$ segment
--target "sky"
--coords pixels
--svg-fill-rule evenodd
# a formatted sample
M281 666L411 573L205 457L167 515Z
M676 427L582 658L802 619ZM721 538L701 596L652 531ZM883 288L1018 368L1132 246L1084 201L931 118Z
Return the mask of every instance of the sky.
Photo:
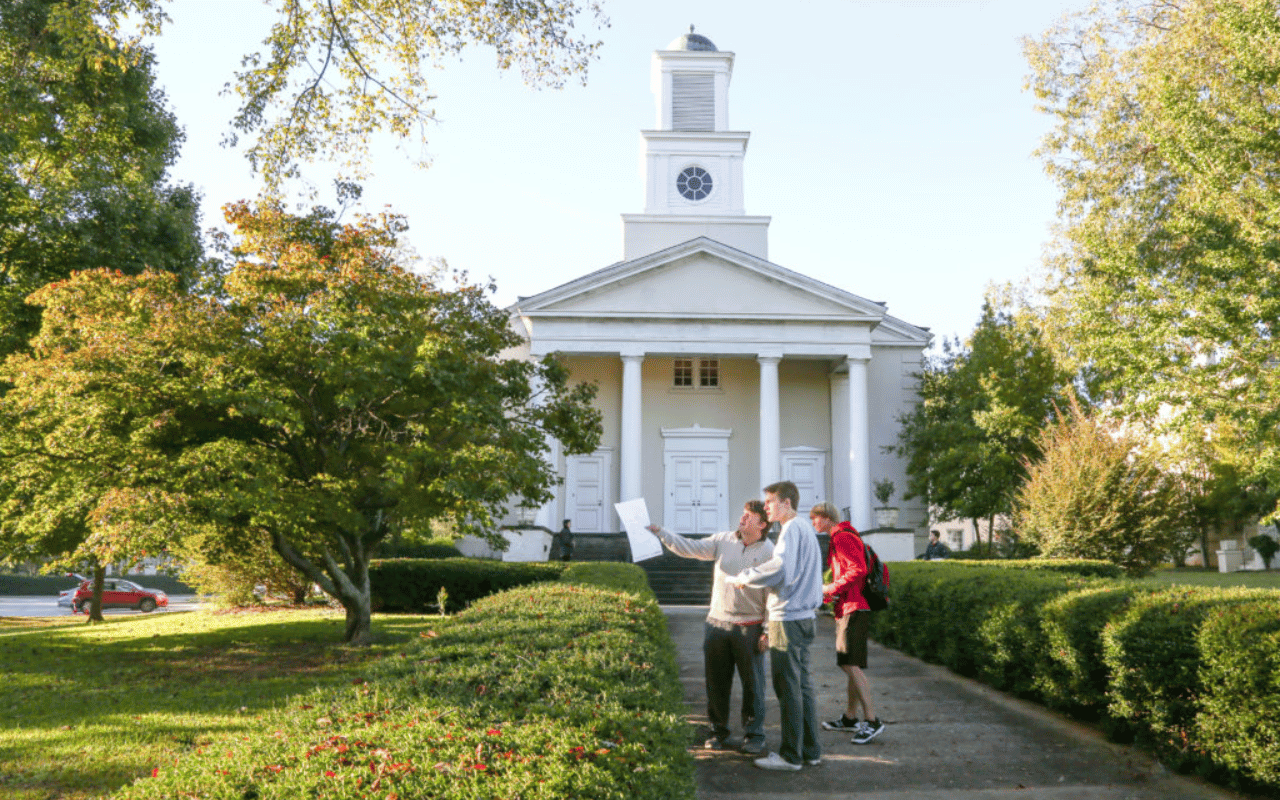
M622 214L643 212L642 130L655 128L656 106L650 87L650 56L693 26L720 49L736 53L729 95L729 128L751 132L744 168L746 214L770 216L769 260L872 301L885 302L891 315L945 337L966 337L978 319L988 285L1027 280L1038 272L1059 196L1033 152L1050 124L1024 86L1028 71L1019 40L1040 35L1064 13L1084 7L1086 0L672 0L603 0L610 23L584 86L573 82L561 90L530 90L517 72L499 73L491 51L472 49L427 78L438 98L426 148L430 168L412 166L422 147L379 137L363 196L365 210L399 212L409 220L408 242L418 254L497 283L493 301L502 307L622 260ZM205 226L219 224L224 203L256 196L259 186L240 150L221 146L236 108L234 97L219 96L244 54L257 50L274 17L269 7L256 0L178 0L169 7L172 22L155 42L158 80L187 137L171 176L203 193ZM327 187L325 168L309 173Z

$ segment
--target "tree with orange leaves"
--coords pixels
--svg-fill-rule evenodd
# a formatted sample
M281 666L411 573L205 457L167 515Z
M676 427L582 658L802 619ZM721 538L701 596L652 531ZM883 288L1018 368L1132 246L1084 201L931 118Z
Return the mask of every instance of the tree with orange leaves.
M36 292L31 301L43 306L45 322L28 355L11 357L0 372L15 387L0 403L0 545L50 550L53 544L105 562L180 540L212 560L251 541L268 541L277 554L342 603L347 613L346 642L367 643L370 635L368 564L379 543L397 528L447 516L464 529L483 530L511 500L539 505L556 479L542 456L552 435L572 454L593 450L600 435L600 414L591 406L595 387L569 384L567 371L551 357L537 362L505 355L520 342L505 313L487 301L488 287L416 274L397 263L396 237L404 225L393 214L341 225L323 208L300 218L275 208L236 204L226 213L239 235L228 266L207 281L205 294L185 293L174 276L150 273L135 278L100 270L80 273Z

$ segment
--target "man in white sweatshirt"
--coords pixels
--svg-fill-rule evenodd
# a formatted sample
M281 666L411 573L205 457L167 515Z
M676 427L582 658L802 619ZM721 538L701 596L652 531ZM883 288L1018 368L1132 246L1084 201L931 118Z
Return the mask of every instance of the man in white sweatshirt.
M704 632L704 660L708 700L707 713L714 732L704 746L717 750L724 749L730 733L729 725L731 692L735 667L742 685L743 752L756 755L764 751L765 696L763 626L765 618L766 590L728 586L726 579L772 558L774 545L763 535L768 523L763 504L758 499L746 502L737 530L715 534L703 539L689 539L652 525L648 528L676 556L715 561L712 595Z
M810 647L816 632L816 611L822 602L822 563L821 548L813 527L805 517L796 513L799 497L797 487L787 480L765 487L765 508L771 522L778 522L781 526L772 559L726 580L729 584L768 589L767 610L772 683L780 706L781 722L781 743L778 751L755 760L756 766L770 770L797 771L805 764L815 766L821 763L821 746L818 739L818 720L810 667Z

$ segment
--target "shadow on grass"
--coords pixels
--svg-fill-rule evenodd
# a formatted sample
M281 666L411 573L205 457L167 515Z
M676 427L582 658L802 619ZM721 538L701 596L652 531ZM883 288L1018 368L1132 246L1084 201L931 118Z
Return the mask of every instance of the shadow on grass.
M358 679L364 666L389 654L439 618L398 616L374 617L375 644L364 649L343 646L344 619L341 613L309 611L250 614L186 614L112 619L92 626L80 621L36 620L36 624L4 624L0 629L0 660L5 672L0 694L0 795L48 798L94 797L113 790L188 749L212 743L220 737L258 729L260 715L321 687Z

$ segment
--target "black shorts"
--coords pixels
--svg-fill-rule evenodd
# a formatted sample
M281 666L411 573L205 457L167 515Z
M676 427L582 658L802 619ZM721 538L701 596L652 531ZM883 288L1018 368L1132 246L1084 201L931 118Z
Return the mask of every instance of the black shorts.
M836 620L836 663L840 666L856 666L860 668L867 668L867 640L872 611L864 610L857 610Z

